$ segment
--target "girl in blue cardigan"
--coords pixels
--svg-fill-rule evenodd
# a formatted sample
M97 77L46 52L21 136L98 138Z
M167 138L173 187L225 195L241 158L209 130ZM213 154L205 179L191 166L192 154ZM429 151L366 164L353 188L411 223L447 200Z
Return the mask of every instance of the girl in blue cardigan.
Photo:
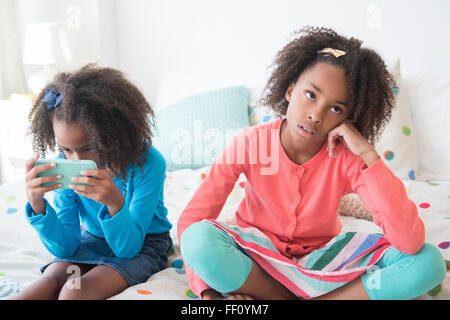
M151 145L153 111L141 92L118 70L88 65L73 73L60 73L42 90L30 113L31 127L34 151L44 157L48 149L59 148L61 158L80 160L94 160L99 169L82 172L83 177L74 177L71 181L90 185L71 184L70 189L62 189L60 185L45 187L40 185L62 178L57 176L37 177L39 173L52 168L52 164L33 167L38 157L31 158L26 164L26 188L28 200L26 207L26 217L37 232L43 244L56 259L42 267L43 277L19 293L15 299L105 299L117 294L129 286L144 282L153 274L165 268L172 243L169 232L172 226L168 219L163 197L166 164L162 154ZM54 207L45 199L44 194L54 190Z

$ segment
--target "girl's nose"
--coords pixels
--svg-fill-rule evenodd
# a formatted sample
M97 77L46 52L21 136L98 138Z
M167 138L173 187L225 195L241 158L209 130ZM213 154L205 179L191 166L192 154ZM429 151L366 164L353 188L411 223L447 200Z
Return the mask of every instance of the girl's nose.
M313 122L317 124L321 124L323 120L322 121L323 116L321 112L319 111L317 112L312 112L308 114L308 119L309 119Z

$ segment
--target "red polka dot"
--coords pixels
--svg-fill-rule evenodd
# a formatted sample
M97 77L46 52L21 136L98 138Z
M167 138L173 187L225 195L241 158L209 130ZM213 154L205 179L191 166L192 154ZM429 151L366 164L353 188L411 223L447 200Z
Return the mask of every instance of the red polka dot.
M202 173L201 175L201 179L204 180L207 176L207 174L206 173Z
M243 188L245 187L245 182L240 182L239 185L242 189Z
M447 241L443 242L439 244L438 243L438 247L442 249L446 249L449 248L450 244L450 241Z
M418 206L421 207L419 208L426 209L430 207L430 204L428 203L424 203L426 202L422 203Z

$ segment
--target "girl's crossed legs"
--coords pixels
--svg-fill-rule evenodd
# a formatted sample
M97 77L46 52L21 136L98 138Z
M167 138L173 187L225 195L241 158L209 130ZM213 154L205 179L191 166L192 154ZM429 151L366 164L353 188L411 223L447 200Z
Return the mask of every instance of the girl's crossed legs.
M18 294L8 299L47 300L54 299L69 300L78 300L85 299L89 300L106 299L122 291L128 287L127 283L120 273L111 267L103 265L78 264L60 261L50 264L44 271L42 278L25 288Z
M184 260L195 273L212 288L221 293L248 295L255 299L283 299L296 298L293 294L270 276L249 257L245 254L228 234L207 222L199 222L191 225L183 233L181 237L181 250ZM416 255L407 255L391 247L376 264L373 272L364 274L351 282L337 289L319 297L316 299L411 299L426 292L442 282L446 274L445 262L436 246L426 243Z

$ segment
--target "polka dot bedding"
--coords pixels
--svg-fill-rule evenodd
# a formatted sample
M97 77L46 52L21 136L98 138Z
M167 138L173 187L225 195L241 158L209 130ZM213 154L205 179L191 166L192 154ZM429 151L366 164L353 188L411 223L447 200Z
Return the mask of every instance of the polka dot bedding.
M52 256L48 253L41 243L36 233L26 221L24 217L24 210L26 199L23 181L5 184L0 186L0 300L18 292L41 276L39 269L42 265L51 260ZM191 198L198 187L207 176L209 171L209 166L195 170L187 169L168 172L165 184L165 201L168 211L168 218L174 225L171 235L175 245L170 252L167 267L151 277L146 282L130 287L110 299L120 299L143 300L148 299L195 300L199 299L190 288L176 235L176 222L183 209ZM450 268L450 185L411 180L403 180L409 198L418 206L419 214L426 226L426 240L439 248ZM245 188L245 177L241 175L224 206L218 220L231 225L234 225L234 213L243 197ZM381 229L368 219L360 219L350 214L341 216L342 226L342 232L352 231L381 232ZM450 275L447 273L446 281L416 299L450 299Z

